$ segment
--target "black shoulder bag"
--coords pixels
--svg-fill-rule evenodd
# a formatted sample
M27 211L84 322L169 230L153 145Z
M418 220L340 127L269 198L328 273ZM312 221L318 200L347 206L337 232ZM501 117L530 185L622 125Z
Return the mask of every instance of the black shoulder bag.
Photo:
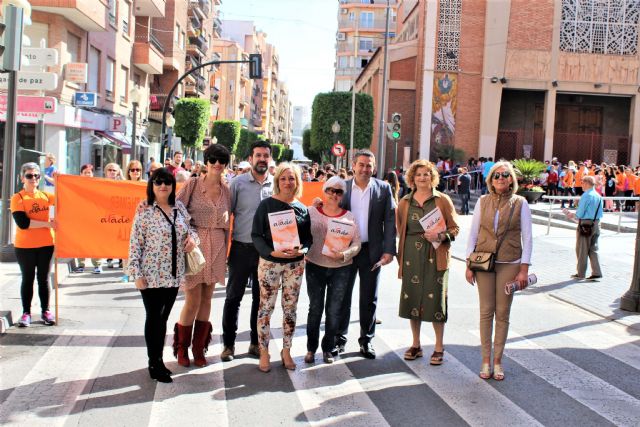
M593 234L596 219L601 206L601 202L598 202L598 206L596 212L592 221L588 220L579 220L578 226L579 234L584 237L591 237Z

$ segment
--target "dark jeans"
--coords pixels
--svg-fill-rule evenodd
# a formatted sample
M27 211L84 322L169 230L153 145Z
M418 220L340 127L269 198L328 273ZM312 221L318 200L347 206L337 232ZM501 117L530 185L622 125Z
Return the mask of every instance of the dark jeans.
M329 352L333 350L340 317L340 311L345 294L348 287L350 271L350 265L336 268L326 268L307 261L306 268L306 281L309 300L309 310L307 322L307 350L313 353L317 350L319 342L319 334L322 317L325 307L325 290L326 296L325 332L321 346L323 352Z
M466 215L470 214L469 213L469 207L470 193L468 192L462 192L464 193L459 193L459 197L461 201L461 214Z
M23 313L30 313L33 296L33 288L34 280L37 276L39 299L40 297L41 312L49 311L49 301L50 293L48 281L51 261L54 249L53 245L36 248L15 248L16 257L22 274L21 291L21 298L23 309Z
M369 249L368 243L363 243L361 251L354 259L350 269L348 284L340 312L340 319L336 341L338 343L346 343L346 338L350 321L351 304L352 294L356 278L359 275L359 303L360 333L359 344L367 344L375 335L375 321L377 302L377 293L380 271L380 267L371 272L373 264L370 260Z
M575 196L575 193L574 188L564 188L563 196ZM574 204L573 200L570 200L569 203L570 207L573 208ZM563 200L561 205L561 209L565 207L565 200Z
M174 287L170 288L148 288L140 291L145 309L146 315L144 333L148 357L150 361L156 361L162 358L167 326L167 322L178 293L179 287Z
M222 326L223 330L223 342L225 347L233 347L235 344L238 326L238 320L240 305L249 279L251 279L252 289L252 302L250 318L250 326L251 330L250 335L251 344L258 344L257 323L257 316L260 299L260 291L257 273L259 259L259 255L252 243L243 243L236 241L232 241L231 247L228 259L229 275L226 288L226 297L223 310Z

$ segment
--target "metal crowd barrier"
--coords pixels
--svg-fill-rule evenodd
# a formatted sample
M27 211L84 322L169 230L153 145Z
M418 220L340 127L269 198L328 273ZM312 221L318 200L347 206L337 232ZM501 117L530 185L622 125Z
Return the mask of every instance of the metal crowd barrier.
M555 196L543 195L542 198L547 200L551 200L553 203L549 203L548 220L547 235L549 234L551 225L551 216L553 205L555 200L564 201L579 200L582 196ZM635 201L637 204L640 200L640 197L617 197L602 197L603 200L622 201ZM618 228L617 232L620 233L621 227L622 212L621 210L617 212L618 214Z
M474 170L472 171L468 171L472 178L471 180L470 187L471 191L477 193L482 191L482 170ZM444 191L446 192L453 191L457 191L457 185L458 177L463 174L450 174L445 176L441 176L440 179L444 182L445 186Z

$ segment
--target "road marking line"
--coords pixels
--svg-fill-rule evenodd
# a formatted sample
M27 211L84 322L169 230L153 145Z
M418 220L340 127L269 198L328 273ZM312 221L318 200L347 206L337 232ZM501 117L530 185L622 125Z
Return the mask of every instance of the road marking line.
M537 420L498 391L484 380L480 379L477 373L473 372L449 353L445 353L446 362L437 367L433 367L428 364L428 354L422 360L412 361L405 361L406 365L449 406L463 419L471 425L483 426L506 425L537 426L541 425ZM377 331L377 337L383 340L395 353L400 359L404 360L404 354L407 344L412 342L412 337L409 329L381 329ZM433 341L421 334L421 341L433 346ZM491 405L478 404L469 404L491 401Z
M157 383L149 420L149 426L202 425L205 420L215 420L215 425L219 427L228 426L228 418L223 366L219 356L222 349L219 340L220 331L214 329L212 341L209 347L207 360L208 365L202 368L194 367L178 369L188 369L185 373L172 375L174 382L169 384ZM203 410L206 410L206 418L203 418Z
M61 330L60 335L51 345L16 388L0 406L0 425L33 425L62 426L68 421L68 417L81 399L80 398L95 380L95 375L104 358L107 354L104 344L95 345L95 336L113 337L115 330Z

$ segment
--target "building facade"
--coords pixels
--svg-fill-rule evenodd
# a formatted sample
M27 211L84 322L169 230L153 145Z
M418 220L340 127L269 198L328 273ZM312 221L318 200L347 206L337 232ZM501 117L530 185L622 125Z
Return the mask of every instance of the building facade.
M386 122L394 111L402 113L402 136L397 148L397 166L405 165L420 157L433 157L451 147L463 150L467 157L534 158L541 160L557 157L564 161L586 159L637 165L640 157L640 128L638 32L640 6L636 1L514 0L465 2L459 0L399 1L396 36L389 50L389 72ZM379 49L357 78L356 89L374 95L378 122L383 52ZM386 142L385 165L393 165L396 149L395 144Z

